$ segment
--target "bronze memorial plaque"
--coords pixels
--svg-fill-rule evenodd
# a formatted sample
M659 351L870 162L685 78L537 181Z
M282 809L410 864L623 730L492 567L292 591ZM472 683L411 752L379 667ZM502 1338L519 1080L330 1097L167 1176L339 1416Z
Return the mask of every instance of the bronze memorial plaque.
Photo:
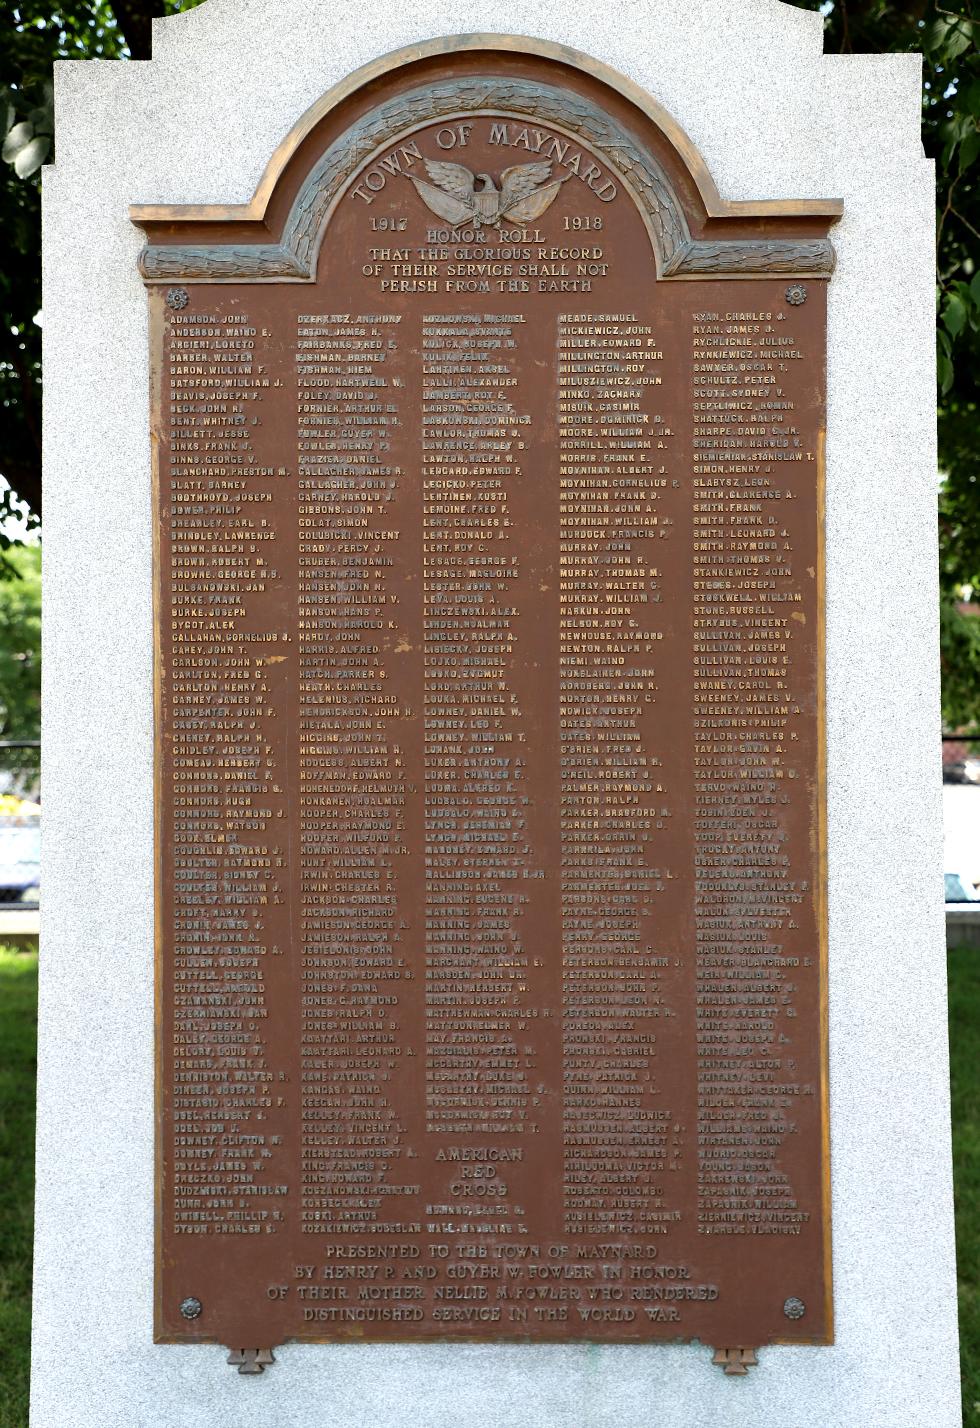
M275 154L252 202L235 208L135 208L150 299L157 536L158 1339L225 1344L243 1371L258 1372L285 1340L703 1341L730 1372L742 1372L758 1345L831 1341L823 813L822 496L826 297L836 202L722 202L692 143L650 97L596 63L539 42L472 36L414 48L356 74L310 111Z

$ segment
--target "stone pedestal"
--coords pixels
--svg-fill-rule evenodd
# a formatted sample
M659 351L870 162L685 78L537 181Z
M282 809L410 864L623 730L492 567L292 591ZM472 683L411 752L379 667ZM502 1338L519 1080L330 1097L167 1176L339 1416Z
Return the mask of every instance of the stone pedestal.
M61 63L56 78L58 164L45 171L45 916L42 942L33 1411L34 1428L310 1428L452 1428L467 1420L486 1428L674 1428L680 1424L722 1428L953 1428L959 1421L941 882L934 425L933 175L919 140L920 58L908 55L824 57L820 16L767 0L660 0L544 11L530 0L330 4L300 0L212 0L187 14L156 23L152 63ZM153 628L147 310L129 204L246 203L279 141L328 88L381 53L443 35L478 31L533 35L586 52L641 85L677 120L699 150L724 198L840 197L845 215L833 234L839 265L830 286L826 487L826 610L831 1152L836 1342L830 1348L765 1347L749 1376L720 1374L701 1346L286 1345L263 1375L236 1375L213 1346L153 1345L154 1149Z

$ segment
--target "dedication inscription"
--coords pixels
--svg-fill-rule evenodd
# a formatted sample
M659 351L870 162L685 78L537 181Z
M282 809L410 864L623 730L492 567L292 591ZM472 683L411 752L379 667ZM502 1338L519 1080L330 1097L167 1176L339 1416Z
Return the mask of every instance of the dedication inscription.
M821 519L825 305L835 204L722 204L685 136L625 81L546 46L492 37L422 47L344 85L289 136L251 204L237 209L138 209L150 295L158 548L158 1338L225 1343L244 1371L258 1371L283 1340L509 1339L632 1341L702 1339L742 1372L735 1346L830 1340L822 819Z

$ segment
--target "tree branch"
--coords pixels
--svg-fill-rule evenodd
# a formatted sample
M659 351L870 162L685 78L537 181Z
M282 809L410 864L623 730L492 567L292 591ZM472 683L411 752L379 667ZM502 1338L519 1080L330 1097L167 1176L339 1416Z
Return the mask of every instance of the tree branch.
M839 11L841 17L842 27L840 50L841 54L851 51L849 19L847 5L847 0L840 0Z
M940 249L945 221L949 213L953 211L953 195L959 181L959 175L952 180L947 190L946 203L938 219L936 236L937 270ZM938 278L942 286L942 277Z

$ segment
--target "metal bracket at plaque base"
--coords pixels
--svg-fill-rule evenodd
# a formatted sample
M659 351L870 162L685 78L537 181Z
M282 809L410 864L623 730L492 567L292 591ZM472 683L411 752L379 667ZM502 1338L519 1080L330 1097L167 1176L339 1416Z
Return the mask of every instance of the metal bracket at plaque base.
M254 1375L263 1373L266 1367L274 1364L275 1360L271 1349L231 1349L228 1354L227 1363L238 1367L238 1373L245 1375Z
M754 1348L720 1348L715 1350L712 1362L722 1368L726 1375L745 1376L750 1368L758 1365L757 1353Z

